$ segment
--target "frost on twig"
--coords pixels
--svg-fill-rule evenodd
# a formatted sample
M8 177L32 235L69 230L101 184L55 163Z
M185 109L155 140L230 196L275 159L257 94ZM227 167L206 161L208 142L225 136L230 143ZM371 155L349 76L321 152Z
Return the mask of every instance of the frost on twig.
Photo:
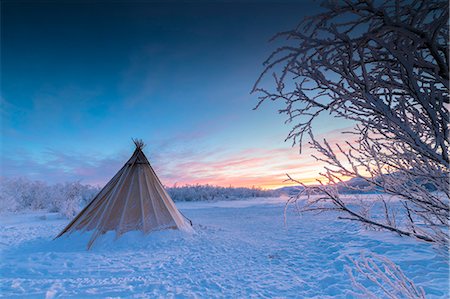
M353 295L359 298L380 298L380 294L375 294L369 289L368 285L376 285L378 290L381 290L386 298L397 299L403 298L414 299L426 299L424 289L416 286L413 281L409 279L397 265L387 258L373 253L368 254L362 253L359 259L355 259L348 257L353 264L353 267L345 266L346 270L350 277L352 284L359 292L354 292Z

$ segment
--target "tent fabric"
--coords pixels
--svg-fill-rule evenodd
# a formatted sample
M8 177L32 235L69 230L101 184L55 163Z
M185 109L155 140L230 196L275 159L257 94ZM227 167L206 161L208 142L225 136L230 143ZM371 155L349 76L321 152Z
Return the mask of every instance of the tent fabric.
M165 190L163 186L142 150L143 145L142 141L135 141L136 149L131 157L118 172L86 207L64 228L56 238L75 231L94 231L88 245L88 250L98 237L108 231L115 231L117 238L126 232L135 230L147 233L158 230L175 229L189 232L193 231L191 226L181 214L170 197Z

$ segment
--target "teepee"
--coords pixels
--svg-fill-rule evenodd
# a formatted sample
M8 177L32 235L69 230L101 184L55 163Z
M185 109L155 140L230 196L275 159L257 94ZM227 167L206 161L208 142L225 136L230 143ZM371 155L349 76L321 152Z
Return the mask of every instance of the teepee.
M142 150L144 143L140 140L134 140L136 148L132 156L118 172L86 207L63 229L56 238L75 231L92 231L92 236L88 244L88 250L99 236L109 231L115 231L117 238L129 231L137 230L146 233L159 230L170 229L177 229L185 231L192 231L192 227L181 214L170 197L165 190Z

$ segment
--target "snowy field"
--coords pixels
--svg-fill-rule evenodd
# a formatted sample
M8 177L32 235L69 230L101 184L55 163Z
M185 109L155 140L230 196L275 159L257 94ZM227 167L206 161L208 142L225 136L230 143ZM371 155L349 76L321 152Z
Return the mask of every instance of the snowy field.
M344 267L352 264L346 256L359 257L360 251L373 252L385 255L397 263L416 284L424 288L429 298L448 298L449 292L448 279L449 268L445 258L436 254L428 244L420 243L388 233L363 231L357 224L336 220L336 215L329 214L297 216L293 211L288 211L287 226L283 222L284 200L275 198L227 202L192 202L176 203L181 211L194 222L196 234L188 236L176 231L157 232L144 237L138 232L128 233L115 242L113 234L108 234L96 243L91 251L85 251L88 235L74 235L53 241L53 237L69 222L57 214L39 212L0 215L0 228L1 255L0 268L0 296L7 298L225 298L284 298L288 297L305 298L354 298L354 290Z

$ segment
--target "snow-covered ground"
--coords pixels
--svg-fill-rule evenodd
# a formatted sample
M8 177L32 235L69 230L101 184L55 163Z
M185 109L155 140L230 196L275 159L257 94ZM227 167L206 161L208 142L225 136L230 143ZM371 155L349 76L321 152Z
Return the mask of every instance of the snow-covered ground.
M284 200L276 198L267 199L209 203L201 202L185 202L177 204L181 211L194 222L196 235L185 235L176 231L159 232L144 236L137 232L129 233L114 241L114 234L107 234L89 251L84 250L89 236L77 235L51 240L69 221L55 214L40 212L0 215L0 246L1 250L0 273L0 296L11 298L172 298L248 298L252 297L341 298L353 298L353 288L344 267L351 264L347 256L358 257L361 251L373 252L387 256L400 266L406 275L425 290L429 298L449 298L449 268L445 257L436 254L430 245L387 233L363 231L357 224L336 220L336 215L328 214L298 216L292 211L288 211L286 227L283 218Z

